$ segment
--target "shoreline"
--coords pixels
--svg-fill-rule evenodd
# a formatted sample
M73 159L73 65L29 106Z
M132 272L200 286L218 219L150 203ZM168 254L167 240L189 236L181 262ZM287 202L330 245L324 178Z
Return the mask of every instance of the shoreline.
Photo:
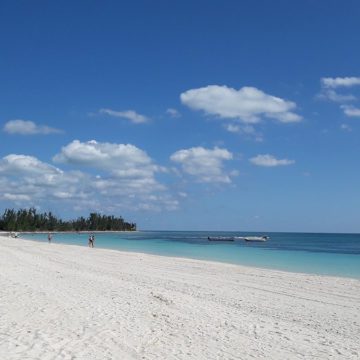
M278 271L287 273L320 276L326 276L336 278L344 278L351 279L360 280L360 275L357 274L347 273L338 274L334 273L327 273L324 270L320 271L307 271L307 272L302 269L296 269L284 268L263 264L252 264L248 263L234 262L229 260L215 259L210 259L202 258L194 256L194 257L183 255L170 255L166 254L146 252L132 249L128 250L119 248L110 248L105 246L103 247L97 245L96 248L101 249L105 249L128 253L148 254L151 255L165 257L170 257L176 259L190 259L207 262L206 261L214 263L235 265L248 267L257 269ZM93 233L104 233L102 234L110 233L114 233L139 232L138 230L136 231L110 231L106 232L100 231ZM39 234L41 235L48 234L48 232L41 232L33 233L35 232L25 233L24 231L23 235L35 235ZM86 244L80 245L61 242L57 243L55 239L54 244L61 244L73 246L86 246ZM22 239L32 241L39 241L41 242L44 241L38 238L29 237ZM75 235L80 233L74 232L53 232L53 234L73 234ZM80 234L91 234L92 232L85 231ZM349 255L352 256L359 256L354 254ZM1 231L0 234L1 237Z
M360 285L360 279L355 277L345 276L329 275L325 274L309 273L295 271L276 269L269 267L262 267L253 265L247 265L232 263L224 261L192 258L193 257L174 256L148 253L139 251L135 251L116 249L107 248L103 247L95 246L96 250L93 251L103 250L116 253L120 253L123 257L130 253L131 256L135 256L139 255L152 257L156 258L160 257L161 258L177 260L184 261L194 261L202 263L217 266L215 265L233 266L241 268L248 270L254 269L256 271L270 271L275 273L292 274L302 276L307 276L322 277L338 279L347 279L359 281ZM80 249L87 248L85 244L81 245L64 243L52 241L50 246L58 246L75 247ZM23 238L18 238L20 241L23 240L37 244L39 243L46 244L47 242L42 240ZM0 232L0 240L2 236Z
M2 289L2 300L0 330L5 341L0 342L0 357L15 359L57 358L104 359L213 359L288 358L355 359L360 356L358 345L360 341L360 280L353 279L294 273L184 258L177 258L97 248L93 249L75 245L55 244L10 238L0 236L0 285Z

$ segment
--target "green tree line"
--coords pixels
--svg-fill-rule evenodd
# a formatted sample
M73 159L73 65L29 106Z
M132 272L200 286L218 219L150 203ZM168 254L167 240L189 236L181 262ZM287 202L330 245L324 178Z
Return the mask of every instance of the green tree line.
M0 230L7 231L132 231L136 230L136 224L127 222L121 217L102 215L98 213L92 213L86 218L80 217L75 220L64 221L50 212L39 213L34 207L29 209L21 209L17 210L11 209L6 209L0 219Z

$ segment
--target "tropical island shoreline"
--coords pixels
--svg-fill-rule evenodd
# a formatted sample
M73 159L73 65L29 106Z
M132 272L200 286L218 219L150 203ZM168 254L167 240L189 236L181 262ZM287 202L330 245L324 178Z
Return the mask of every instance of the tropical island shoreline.
M71 231L49 230L45 230L43 231L0 231L0 236L6 236L11 237L11 235L15 233L19 236L23 235L27 235L48 234L48 233L55 234L87 234L92 233L96 234L105 233L135 233L141 231L139 230L91 230Z
M188 359L313 358L355 359L359 357L360 327L360 280L294 273L198 260L176 258L60 244L54 244L10 238L0 235L0 285L2 290L0 331L4 340L0 344L0 357L15 359L29 358L130 359Z

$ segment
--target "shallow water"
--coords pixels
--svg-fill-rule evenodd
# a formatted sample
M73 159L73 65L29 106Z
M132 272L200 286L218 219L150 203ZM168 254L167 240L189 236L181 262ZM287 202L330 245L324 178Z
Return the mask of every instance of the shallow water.
M240 240L233 242L211 242L207 241L207 236L224 236L265 235L260 233L223 232L154 231L139 231L141 232L107 233L97 233L95 247L160 255L191 258L216 261L296 272L330 275L356 278L360 278L360 234L321 234L299 233L265 233L271 237L267 242L248 243ZM53 242L87 246L88 234L54 234ZM47 234L38 234L34 235L23 235L22 238L43 241L47 241Z

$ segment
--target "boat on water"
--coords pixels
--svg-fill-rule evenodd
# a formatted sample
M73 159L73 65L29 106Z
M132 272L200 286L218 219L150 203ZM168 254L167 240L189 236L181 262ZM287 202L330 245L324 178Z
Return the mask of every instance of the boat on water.
M270 238L267 236L247 236L249 237L244 237L243 239L248 242L264 242L268 240Z
M243 237L239 236L226 237L224 236L212 237L208 236L208 240L211 241L228 241L243 240L249 242L264 242L268 240L269 238L269 236L247 236Z
M211 241L235 241L235 237L210 237L209 235L208 240Z

